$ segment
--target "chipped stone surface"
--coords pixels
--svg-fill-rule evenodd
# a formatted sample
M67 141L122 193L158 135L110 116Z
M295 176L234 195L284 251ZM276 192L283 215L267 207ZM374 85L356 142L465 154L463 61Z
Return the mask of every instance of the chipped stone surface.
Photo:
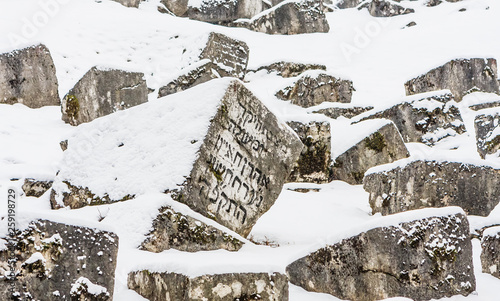
M378 118L385 118L393 121L400 132L405 142L421 142L431 146L445 138L463 134L466 130L459 109L454 101L453 95L448 92L440 92L433 95L427 95L421 99L405 101L383 111L378 112L362 119L363 120Z
M231 273L225 274L205 275L197 277L190 277L181 274L164 272L165 273L150 272L146 270L129 273L127 286L149 300L154 301L158 301L165 300L165 296L170 296L169 300L182 301L200 301L205 300L222 301L245 300L288 301L288 281L285 275L277 273L270 274L266 273Z
M368 6L368 9L371 15L375 17L390 17L394 16L407 14L414 13L414 10L400 6L391 1L381 0L371 0Z
M58 91L58 84L55 67L50 53L45 45L40 44L8 53L0 54L0 103L14 104L15 103L21 103L31 108L39 108L45 106L55 106L60 105L60 101Z
M303 182L326 183L329 181L329 168L331 161L331 142L330 123L325 121L313 121L308 123L296 122L288 122L288 124L298 135L304 145L302 152L298 160L295 164L289 177L288 178L288 182Z
M26 196L40 197L41 196L47 191L51 188L53 181L42 181L31 178L26 178L22 187L22 189L24 192Z
M76 300L112 300L114 287L114 278L118 248L118 237L113 233L94 229L63 224L45 220L36 220L31 222L27 228L20 231L17 237L18 241L15 245L16 267L21 273L17 276L16 289L22 295L30 294L33 300L54 300L53 292L58 291L62 299L71 300L83 294L87 294L87 298ZM4 276L9 269L7 260L9 256L8 250L1 250L0 255L0 270L1 274L0 289L0 299L5 300L10 299L9 287ZM88 284L102 287L105 291L101 294L89 296L89 292L79 291L73 292L73 286L81 276L85 278ZM9 238L1 238L5 241Z
M242 18L248 19L263 11L264 7L262 1L254 0L202 0L200 5L192 6L188 6L187 14L190 19L192 19L212 23L224 25L232 21Z
M332 107L318 110L313 112L314 113L324 114L325 115L333 119L335 119L339 117L344 117L349 119L361 114L374 108L370 106L366 107L351 106L353 107Z
M160 209L160 213L153 222L152 231L148 234L146 239L141 245L141 249L158 253L168 249L174 249L191 252L224 249L230 251L237 251L243 246L243 242L224 232L212 226L206 224L194 218L175 211L170 207L167 206Z
M285 78L294 77L298 76L304 72L310 70L321 70L326 71L326 66L322 65L314 64L306 64L290 62L281 61L281 62L274 63L266 66L262 66L258 68L255 72L262 70L267 70L267 73L276 72L276 74Z
M481 258L482 272L490 274L500 279L500 227L494 227L487 230L481 241L482 252L480 258Z
M415 78L405 83L406 94L411 95L426 92L444 89L449 89L455 97L457 102L461 101L463 97L469 93L478 91L495 93L500 94L497 78L497 63L495 59L491 58L472 58L470 59L459 59L453 60L441 66L431 70L425 74Z
M208 81L220 77L221 70L217 65L212 62L208 60L204 60L201 65L189 71L185 74L180 76L166 85L160 88L158 97L162 97L188 89L197 85Z
M366 171L370 168L375 166L393 162L400 159L407 158L409 154L397 129L392 122L386 124L380 128L375 130L374 132L335 158L331 167L330 180L341 180L354 185L363 183L363 178Z
M277 92L276 96L283 100L291 100L292 103L306 108L320 104L324 102L330 102L351 103L352 93L355 90L352 84L352 81L335 78L333 76L321 73L316 76L307 74L303 76L292 86L287 87Z
M93 66L68 93L63 99L61 108L63 121L72 125L77 125L91 121L99 117L105 116L117 111L122 110L147 102L148 89L144 78L144 74L111 69L100 69Z
M143 0L111 0L117 2L127 7L133 7L138 8L140 3Z
M440 216L432 216L387 226L374 228L320 249L290 264L286 269L291 283L302 287L309 291L327 293L344 300L362 300L366 301L377 300L393 297L406 297L416 300L438 299L455 295L468 295L475 290L475 279L473 270L472 253L468 222L466 216L460 213Z
M357 6L367 0L340 0L337 4L336 6L340 9L352 8L357 7Z
M484 159L488 155L497 153L500 149L500 111L495 113L477 115L474 121L476 135L477 145L477 149L480 155ZM500 153L497 155L500 156Z
M363 182L365 190L370 193L369 200L373 213L380 212L384 215L410 210L428 207L434 207L461 206L467 214L474 215L487 216L493 210L500 200L500 170L485 166L478 166L470 164L454 162L424 161L414 161L402 166L390 167L366 175Z

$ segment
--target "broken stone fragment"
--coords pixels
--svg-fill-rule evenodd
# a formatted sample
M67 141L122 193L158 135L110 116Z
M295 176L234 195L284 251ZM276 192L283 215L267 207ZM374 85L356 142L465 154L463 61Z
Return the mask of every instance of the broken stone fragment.
M182 251L192 252L223 249L230 251L237 251L242 247L243 242L224 232L213 226L208 225L190 216L175 211L171 207L167 206L160 209L160 213L153 222L153 230L147 235L147 239L141 244L141 249L158 253L168 249L176 249Z
M133 7L138 8L140 3L143 0L111 0L117 2L123 5L124 6L129 7Z
M177 16L182 17L187 15L188 7L189 0L161 0L160 3L164 5L170 12Z
M469 109L476 111L482 110L484 109L500 107L500 100L498 101L490 102L478 104L473 105L469 106Z
M295 77L301 74L306 71L311 70L321 70L326 71L326 66L322 65L314 64L306 64L290 62L281 61L281 62L274 63L266 66L262 66L258 68L255 72L262 70L267 70L268 73L274 72L278 75L284 77L284 78Z
M350 119L363 113L373 109L374 108L370 106L366 107L350 106L334 106L330 107L313 111L313 113L323 114L333 119L339 118L340 117L344 117Z
M334 158L330 173L330 180L341 180L353 185L362 184L364 175L367 170L375 166L393 162L400 159L407 158L409 154L400 134L394 124L389 121L386 122L378 120L363 122L352 127L365 128L371 129L369 135L365 137L360 137L360 141Z
M118 247L118 237L113 233L95 229L64 224L46 220L34 220L25 228L20 230L16 241L9 245L9 237L0 238L7 246L11 246L17 259L16 268L20 272L15 283L15 290L26 296L30 295L35 300L53 300L57 291L60 296L75 297L86 294L88 298L76 300L112 300L114 287L114 279ZM9 273L9 261L11 257L8 249L2 249L0 253L0 270L1 274L0 295L0 300L8 300L12 297L9 291L10 285L5 276ZM87 287L100 288L100 291L79 289L78 280L83 281Z
M375 168L367 172L363 181L365 190L370 193L369 200L373 213L379 212L383 215L427 207L434 207L461 206L467 214L474 215L487 216L500 201L500 170L490 167L458 162L436 161L415 161L403 160L390 165Z
M63 99L61 108L63 121L75 126L80 124L89 122L97 118L147 102L148 89L144 78L144 74L111 69L101 69L93 66L68 93Z
M476 91L489 92L499 94L499 85L497 79L497 63L495 59L491 58L486 59L482 58L472 58L470 59L456 59L449 62L405 83L406 94L411 95L420 93L445 89L449 89L455 97L456 101L460 102L465 95Z
M258 0L202 0L194 2L188 4L187 16L191 19L217 24L224 25L241 18L249 19L263 11L263 2Z
M469 233L469 224L463 211L458 208L445 208L441 209L427 209L416 212L399 214L394 216L380 218L374 223L367 225L365 231L353 236L335 241L290 264L286 270L292 284L300 286L309 291L327 293L344 300L360 300L369 301L395 297L406 297L416 300L438 299L455 295L467 296L475 290L475 279L472 258L472 249Z
M341 0L335 5L340 9L353 8L358 6L358 5L362 3L367 0Z
M496 111L487 110L491 113L484 113L476 116L474 122L475 126L476 138L477 149L480 155L484 159L488 155L495 154L499 152L500 148L500 110L494 110ZM500 156L500 153L497 155Z
M480 259L481 257L482 272L490 274L500 279L500 227L493 227L484 231L482 240L481 241L481 245L482 249Z
M171 300L181 301L202 300L218 300L222 301L247 300L288 301L288 281L285 275L277 273L270 274L266 273L233 273L209 275L209 274L196 277L191 277L182 274L163 272L161 273L145 270L130 273L128 277L128 288L133 290L145 298L152 301L159 301L164 300L165 295L170 296Z
M19 103L23 104L31 108L39 108L45 106L56 106L60 105L60 101L58 91L58 83L56 75L56 70L50 53L45 45L40 45L28 47L20 50L16 50L8 53L0 54L0 103L12 104Z
M31 178L26 178L22 187L22 189L24 192L26 196L31 197L37 197L37 198L41 196L47 191L51 188L53 181L42 181Z
M368 9L371 15L375 17L390 17L394 16L407 14L414 13L413 9L403 7L394 3L390 1L380 0L371 0L368 6Z
M289 86L277 92L275 96L283 100L291 100L291 103L305 108L318 105L324 102L330 102L351 103L352 93L355 89L353 88L352 81L348 80L339 79L327 74L321 73L316 75L312 74L303 75L300 79L295 82L293 86Z

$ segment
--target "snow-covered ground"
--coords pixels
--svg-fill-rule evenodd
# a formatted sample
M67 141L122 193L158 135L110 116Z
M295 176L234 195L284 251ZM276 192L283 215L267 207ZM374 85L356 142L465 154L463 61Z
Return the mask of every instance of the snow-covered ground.
M56 65L60 97L64 96L89 68L96 65L145 73L148 86L156 91L150 94L150 100L156 102L157 89L182 73L182 69L195 62L211 31L217 31L246 42L250 49L249 69L256 69L262 65L283 60L326 65L328 73L354 81L353 104L383 107L405 100L404 82L454 58L489 57L500 59L500 40L497 36L500 26L500 0L466 0L456 3L445 2L435 7L426 7L423 1L403 1L404 5L415 9L416 13L390 18L373 18L366 10L348 9L327 13L331 32L291 36L273 36L237 28L227 28L161 14L155 9L160 0L150 0L142 3L139 9L127 8L109 0L1 0L0 5L0 53L43 42L50 50ZM191 211L162 194L146 194L136 199L111 205L92 206L74 210L51 211L48 192L40 198L21 197L18 212L21 221L33 216L82 225L94 226L116 232L120 238L120 248L116 273L115 300L145 300L126 287L127 272L137 267L148 267L154 270L180 271L191 274L245 271L283 271L292 259L312 245L325 242L365 223L374 223L380 216L370 214L368 195L360 185L354 186L337 181L328 184L286 184L275 205L257 222L249 238L264 245L247 244L238 252L217 251L189 253L170 250L157 254L137 250L160 207L169 204L178 210ZM14 185L20 192L23 178L52 179L60 168L63 155L58 142L72 136L75 129L61 121L60 107L30 109L22 105L0 105L0 215L6 215L6 189ZM476 150L473 120L478 113L467 108L471 104L500 100L500 96L484 93L473 93L458 104L467 130L466 134L443 140L432 148L418 143L406 144L413 158L440 158L499 166L500 158L491 156L482 161ZM306 110L276 98L275 93L295 80L260 71L246 76L247 85L266 105L282 119L313 118ZM477 283L477 292L467 297L455 296L445 300L497 300L500 280L481 272L479 257L480 249L479 241L474 240L474 261ZM307 292L291 284L290 301L339 300L332 296ZM471 228L500 223L500 208L496 208L488 217L470 217ZM341 118L331 122L333 139L341 139L349 122ZM295 192L293 188L316 188L308 193ZM332 154L338 154L340 147L334 144ZM199 214L195 216L201 220L210 222ZM413 20L417 26L406 27ZM0 225L4 231L6 224L3 220ZM192 110L204 110L202 105ZM394 298L390 300L409 300L402 298ZM99 216L106 217L98 223Z

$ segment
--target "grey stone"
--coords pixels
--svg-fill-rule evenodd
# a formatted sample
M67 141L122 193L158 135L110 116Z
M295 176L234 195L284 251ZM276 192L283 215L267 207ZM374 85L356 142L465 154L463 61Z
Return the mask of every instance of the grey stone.
M21 103L31 108L39 108L45 106L60 105L60 101L58 91L58 83L56 75L56 70L50 53L46 46L41 44L8 53L0 54L0 103L14 104L15 103Z
M500 170L485 166L478 166L470 164L454 162L422 161L413 161L401 167L390 168L365 175L364 182L364 189L370 193L369 200L373 213L380 212L384 215L410 210L428 207L434 207L461 206L467 214L474 215L487 216L500 201Z
M490 102L473 105L469 106L469 109L476 111L482 110L484 109L500 107L500 100L498 101Z
M262 66L258 68L255 72L262 70L267 70L268 73L275 72L280 76L285 77L283 78L295 77L301 74L306 71L311 70L321 70L326 71L326 66L317 64L306 64L290 62L281 61L281 62L274 63L266 66Z
M25 297L29 294L33 300L55 300L54 292L58 291L61 298L67 300L108 300L112 300L114 287L114 279L118 247L118 237L113 233L94 229L63 224L45 220L36 220L31 222L26 229L21 230L17 236L17 241L12 241L11 247L17 260L15 264L20 273L17 277L15 290ZM0 299L10 301L9 284L5 276L9 270L8 261L10 257L9 250L1 250L0 255ZM81 291L73 291L72 287L82 277L86 278L90 283L102 287L104 293L96 295L89 295L82 286ZM79 298L81 294L87 294L86 298ZM3 240L8 241L9 237L4 237Z
M339 79L327 74L320 74L314 77L310 75L304 75L292 86L287 87L277 92L275 96L283 100L291 100L292 103L306 108L320 104L324 102L333 102L350 103L354 89L351 81Z
M211 300L215 301L254 300L281 301L288 301L288 281L285 275L277 273L270 274L266 273L235 273L208 275L204 275L197 277L189 277L183 274L163 272L165 273L150 272L146 270L130 273L128 277L128 287L138 293L145 298L152 301L160 301L165 300L165 296L171 296L167 300L184 301L192 301Z
M211 61L207 61L200 66L199 66L189 71L185 74L180 76L166 85L160 88L158 97L163 97L175 93L180 92L200 84L216 78L220 78L221 69Z
M495 113L487 114L483 114L476 116L474 123L475 124L475 128L477 144L477 149L480 155L483 159L489 154L493 154L497 153L500 149L500 111Z
M461 295L467 296L475 290L475 281L472 258L472 249L467 218L460 213L437 216L431 216L374 228L320 249L290 264L286 269L291 283L302 287L309 291L327 293L341 299L367 301L378 300L393 297L407 297L417 301Z
M143 0L111 0L117 2L127 7L133 7L138 8L140 3Z
M326 183L329 181L329 168L331 161L331 142L330 123L325 121L314 121L307 123L297 122L288 122L288 124L298 135L304 145L302 152L298 160L295 164L287 181L290 182L303 182Z
M172 13L177 16L182 17L187 15L188 8L188 4L189 0L161 0L160 3L161 3Z
M200 55L200 59L209 59L220 68L217 71L220 75L224 77L228 76L243 79L245 75L249 57L249 49L246 43L242 41L236 40L219 33L212 32L209 36L208 42Z
M408 151L397 129L392 122L384 125L362 140L335 158L331 167L331 176L330 180L341 180L354 185L363 183L363 178L367 170L375 166L393 162L397 160L405 158L409 156ZM366 126L372 126L369 122ZM363 124L358 125L363 127Z
M40 197L41 196L47 191L51 188L53 181L41 181L31 178L26 178L22 187L22 189L24 192L26 196Z
M461 101L463 97L469 93L478 91L495 93L500 94L497 78L497 63L495 59L473 58L471 59L459 59L453 60L405 83L406 94L411 95L426 92L444 89L449 89L455 97L457 102Z
M337 7L340 9L352 8L356 7L366 1L367 0L341 0L337 3Z
M262 1L250 0L203 0L199 7L188 6L187 16L191 19L218 24L225 25L238 19L244 18L248 19L263 11L263 5Z
M494 227L487 230L488 231L481 240L481 245L482 249L480 258L482 267L482 272L490 274L500 279L500 227Z
M91 121L97 118L147 102L148 89L144 78L144 74L111 69L104 70L93 66L68 93L63 99L61 108L63 121L72 125L77 125Z
M432 146L443 139L465 133L466 129L461 116L459 108L457 107L452 94L445 92L440 92L435 94L426 96L420 99L405 101L383 111L377 112L360 120L383 118L393 121L400 132L405 142L420 142Z
M411 13L415 13L413 9L403 7L392 2L393 1L379 0L371 0L368 6L368 9L371 15L375 17L390 17L399 15L403 15Z
M212 226L206 224L194 218L176 211L167 206L160 209L160 213L153 222L153 230L148 234L146 239L141 245L141 249L158 253L168 249L176 249L182 251L192 252L223 249L230 251L237 251L242 247L243 242L224 232Z
M334 107L322 109L312 112L314 113L323 114L333 119L339 118L340 117L344 117L350 119L358 115L373 109L374 108L370 106L366 107L361 107L353 106L351 107Z

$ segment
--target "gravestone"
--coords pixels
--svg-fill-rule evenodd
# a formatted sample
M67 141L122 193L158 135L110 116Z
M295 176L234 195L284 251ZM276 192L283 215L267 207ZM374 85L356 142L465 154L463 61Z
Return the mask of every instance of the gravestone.
M481 247L482 249L480 259L481 257L482 272L490 274L495 277L500 279L500 227L493 227L488 229L483 232L483 236L481 240Z
M490 111L490 113L486 113L476 116L474 122L476 135L477 145L477 149L480 155L484 159L488 155L497 153L500 149L500 110Z

